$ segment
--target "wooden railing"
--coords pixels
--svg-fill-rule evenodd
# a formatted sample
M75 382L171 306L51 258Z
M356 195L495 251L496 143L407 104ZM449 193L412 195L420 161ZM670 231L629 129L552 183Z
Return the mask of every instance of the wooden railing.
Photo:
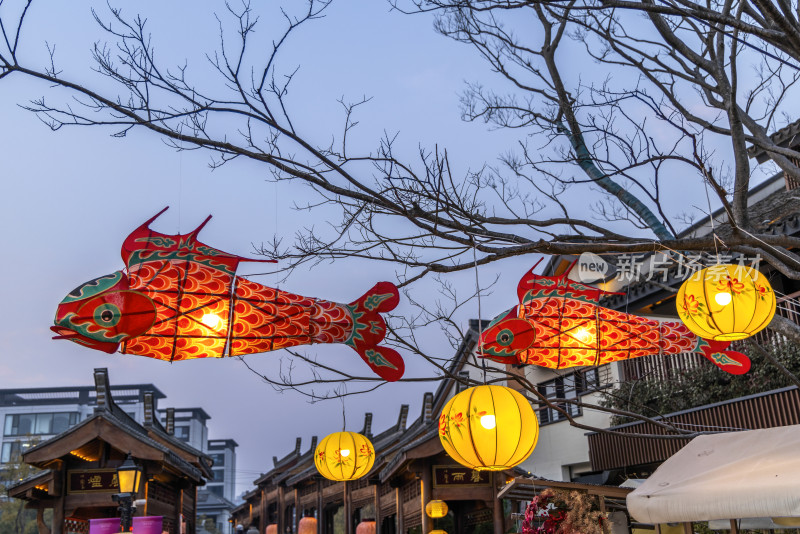
M684 373L700 366L709 364L702 355L695 353L681 353L683 354L656 356L649 356L620 362L620 375L622 381L643 380L651 379L663 381L673 379ZM777 302L776 314L788 319L800 325L800 291L778 298ZM751 339L765 347L787 342L786 338L769 329L765 329L753 335ZM731 350L746 351L746 343L742 341L731 344Z
M664 416L661 420L683 430L726 431L757 429L800 424L800 391L793 386L787 388L726 401ZM626 434L666 434L666 430L650 422L637 422L610 428L614 433L594 433L588 435L589 453L592 469L597 471L628 467L650 465L662 462L688 443L688 439L635 438Z

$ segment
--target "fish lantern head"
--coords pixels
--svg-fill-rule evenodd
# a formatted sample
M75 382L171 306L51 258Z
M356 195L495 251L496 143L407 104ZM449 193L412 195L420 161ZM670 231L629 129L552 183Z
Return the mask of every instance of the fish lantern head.
M529 321L519 318L517 307L514 307L493 320L481 334L479 346L479 354L490 359L501 362L517 363L517 355L531 347L535 340L535 329Z
M53 339L67 339L88 347L108 353L114 353L121 342L144 333L151 328L156 319L156 310L153 301L145 295L130 290L128 277L120 270L109 275L99 277L83 284L68 294L58 306L52 330L57 334Z

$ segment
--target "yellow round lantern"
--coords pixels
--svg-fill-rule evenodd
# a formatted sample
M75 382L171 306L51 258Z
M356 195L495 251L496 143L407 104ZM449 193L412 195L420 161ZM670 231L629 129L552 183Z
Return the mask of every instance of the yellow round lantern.
M431 518L441 518L446 516L448 512L448 507L445 501L439 500L432 500L427 503L425 509L426 515Z
M329 435L322 439L315 451L315 465L320 474L329 480L342 481L355 480L366 474L371 468L374 462L374 449L370 441L364 436L358 433L350 432L338 432Z
M502 470L518 465L531 454L537 442L539 431L538 421L530 404L520 393L507 387L494 385L483 385L468 389L454 396L444 407L439 422L439 436L444 450L458 463L476 470Z
M775 314L776 304L775 295L766 277L757 270L740 265L725 264L712 266L702 270L684 282L679 290L676 301L679 317L686 327L695 334L705 339L719 341L732 341L744 339L767 327Z
M437 529L438 530L433 530L428 533L430 534L448 534L446 531Z

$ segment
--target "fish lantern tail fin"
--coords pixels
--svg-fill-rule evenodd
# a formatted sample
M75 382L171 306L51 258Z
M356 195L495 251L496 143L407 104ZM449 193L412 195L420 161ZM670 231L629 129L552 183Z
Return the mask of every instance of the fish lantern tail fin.
M701 354L722 370L730 374L737 375L741 375L747 373L751 367L751 361L745 354L735 351L724 350L729 346L729 342L720 342L704 340L707 344L701 345Z
M386 323L380 314L393 310L399 302L399 292L394 284L387 282L380 282L358 299L347 306L351 313L353 320L353 331L346 344L353 348L370 368L382 378L388 381L395 381L402 377L405 368L403 359L399 353L392 348L377 345L384 339L386 331Z

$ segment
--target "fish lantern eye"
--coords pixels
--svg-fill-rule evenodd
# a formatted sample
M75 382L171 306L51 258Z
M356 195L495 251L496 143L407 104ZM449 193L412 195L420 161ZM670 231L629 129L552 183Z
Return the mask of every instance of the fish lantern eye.
M514 339L514 334L508 329L504 329L498 333L497 338L497 343L503 346L510 346Z
M104 303L96 307L93 314L94 318L98 325L106 327L113 327L119 322L121 315L119 308L111 303Z

